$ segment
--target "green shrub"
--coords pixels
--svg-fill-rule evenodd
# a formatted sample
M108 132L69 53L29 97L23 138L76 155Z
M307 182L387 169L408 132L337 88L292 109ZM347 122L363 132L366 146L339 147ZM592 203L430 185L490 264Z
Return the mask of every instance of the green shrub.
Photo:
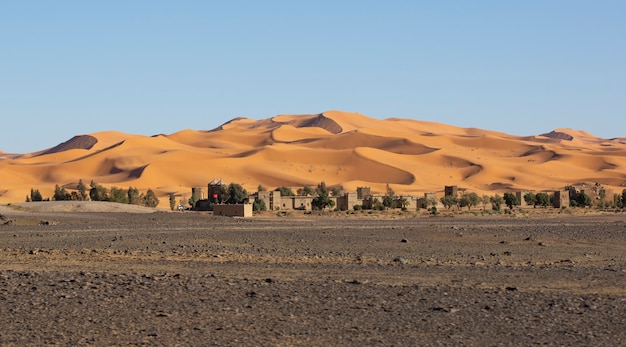
M255 200L253 204L253 211L266 211L267 209L267 207L264 200Z

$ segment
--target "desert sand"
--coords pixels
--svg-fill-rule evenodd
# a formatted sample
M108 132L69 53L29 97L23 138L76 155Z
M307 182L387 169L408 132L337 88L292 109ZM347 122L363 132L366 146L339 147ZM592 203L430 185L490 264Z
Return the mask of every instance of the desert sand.
M52 196L55 184L73 190L81 178L86 185L92 180L106 187L135 187L142 191L152 188L161 200L160 208L168 207L168 194L173 193L185 201L191 194L191 187L205 187L214 177L228 183L238 183L251 192L255 192L259 184L271 189L280 186L300 187L325 181L328 186L342 185L345 191L355 191L358 186L370 186L373 192L384 192L388 183L396 193L421 195L425 192L441 192L446 185L456 185L471 191L490 194L516 190L547 191L562 189L565 185L580 183L599 183L619 194L626 186L626 139L601 139L580 130L558 129L542 135L530 136L516 136L493 131L399 118L380 120L356 113L330 111L319 114L303 115L283 115L261 120L238 118L210 131L184 130L168 135L143 136L110 131L77 136L59 145L34 153L15 155L0 153L0 203L23 202L32 188L37 189L46 197Z
M45 202L0 207L0 346L75 345L258 346L625 346L626 334L626 227L622 214L491 217L484 216L416 217L414 213L306 214L295 212L284 218L270 213L248 219L216 217L204 212L167 212L110 203Z

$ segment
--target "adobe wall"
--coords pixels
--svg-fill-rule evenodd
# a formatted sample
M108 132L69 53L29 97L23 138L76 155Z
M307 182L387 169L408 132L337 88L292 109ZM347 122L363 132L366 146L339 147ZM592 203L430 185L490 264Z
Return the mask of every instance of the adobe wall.
M253 208L252 204L217 204L213 206L213 214L216 216L241 217L253 217Z

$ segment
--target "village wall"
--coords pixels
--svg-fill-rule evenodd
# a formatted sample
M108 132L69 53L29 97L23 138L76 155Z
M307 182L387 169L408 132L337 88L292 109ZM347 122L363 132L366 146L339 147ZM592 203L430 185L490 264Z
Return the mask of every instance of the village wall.
M554 191L553 196L553 205L555 208L568 207L570 206L570 193L567 189L562 191Z
M362 205L363 201L358 199L358 193L345 193L342 197L337 197L336 206L339 210L351 210L353 209L355 205Z
M280 191L260 191L251 196L251 201L258 200L264 200L267 210L298 210L311 211L313 198L309 196L281 196ZM601 185L579 184L567 186L563 190L553 191L553 206L556 208L569 207L572 196L581 192L586 192L593 200L599 200L603 197L612 196L613 191L605 192ZM340 210L352 210L355 205L360 205L365 209L372 209L375 201L383 202L385 195L371 195L370 187L358 187L356 192L350 192L338 197L329 197L335 203L335 207ZM402 205L402 199L406 199L405 207L409 210L428 209L433 205L429 201L434 201L438 209L445 208L437 196L436 192L426 192L422 198L414 196L396 196L396 203L399 209ZM195 210L206 210L212 208L211 200L219 200L221 192L217 189L224 183L214 181L209 184L209 194L205 197L203 187L192 187L192 196L196 201ZM245 216L252 214L252 204L243 204L249 206L250 212L228 209L227 205L214 205L218 208L217 215L240 215ZM530 191L517 191L513 192L520 203L520 208L529 206L523 198ZM457 194L465 189L460 189L456 186L444 186L444 194L451 195ZM492 204L488 203L485 208Z
M217 204L213 206L213 214L216 216L241 217L253 217L253 208L252 204Z

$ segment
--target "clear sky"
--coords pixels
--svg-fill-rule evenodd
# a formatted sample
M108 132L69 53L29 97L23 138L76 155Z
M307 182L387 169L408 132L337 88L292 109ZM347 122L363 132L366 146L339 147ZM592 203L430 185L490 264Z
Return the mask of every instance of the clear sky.
M433 1L324 1L141 1L26 0L0 2L0 151L23 153L52 147L76 135L111 130L144 135L167 134L185 129L210 130L237 116L261 119L281 114L317 113L334 109L360 113L379 119L396 117L440 122L463 127L474 127L520 135L534 135L560 128L581 129L603 138L626 137L626 1L589 0Z

